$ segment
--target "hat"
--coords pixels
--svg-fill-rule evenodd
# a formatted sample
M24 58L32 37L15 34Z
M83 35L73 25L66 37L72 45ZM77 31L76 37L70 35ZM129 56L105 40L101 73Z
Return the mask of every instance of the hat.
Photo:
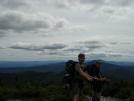
M97 59L97 63L101 63L103 62L99 59L98 61Z

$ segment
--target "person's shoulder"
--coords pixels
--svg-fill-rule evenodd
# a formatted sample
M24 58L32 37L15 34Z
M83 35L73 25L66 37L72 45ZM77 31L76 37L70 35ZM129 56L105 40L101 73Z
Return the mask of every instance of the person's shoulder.
M80 66L79 62L78 64L77 62L75 66Z

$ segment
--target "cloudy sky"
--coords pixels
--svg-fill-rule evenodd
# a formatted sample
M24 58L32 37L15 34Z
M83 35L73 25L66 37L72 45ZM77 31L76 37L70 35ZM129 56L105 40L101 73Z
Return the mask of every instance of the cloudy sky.
M21 61L26 60L24 61L43 60L58 60L77 59L77 55L80 53L85 53L87 59L101 59L111 61L134 61L134 0L0 0L0 61L7 60L16 61Z

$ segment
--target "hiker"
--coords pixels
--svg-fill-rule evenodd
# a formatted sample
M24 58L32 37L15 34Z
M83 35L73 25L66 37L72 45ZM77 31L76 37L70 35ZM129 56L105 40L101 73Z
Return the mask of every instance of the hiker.
M86 78L88 81L92 81L92 77L84 72L85 67L84 63L85 59L85 54L80 53L78 56L78 62L75 66L75 78L73 88L73 92L74 96L73 101L78 101L79 98L82 93L83 93L84 81Z
M104 81L106 81L106 78L102 78L100 71L100 67L102 63L102 61L101 60L97 60L96 64L93 65L91 73L92 73L93 81L92 80L92 85L90 86L93 86L92 97L92 101L100 101L101 93L101 83Z

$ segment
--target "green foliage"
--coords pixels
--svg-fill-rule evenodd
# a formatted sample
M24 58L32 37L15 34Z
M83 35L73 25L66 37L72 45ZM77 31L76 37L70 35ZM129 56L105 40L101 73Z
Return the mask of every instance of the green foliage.
M131 93L134 88L133 83L128 82L126 81L120 80L120 81L112 83L112 84L107 85L103 86L102 95L105 96L109 96L116 97L122 99L126 99L131 96Z
M70 95L71 96L67 97L67 91L62 88L63 86L61 82L54 82L50 81L46 83L47 82L41 82L32 80L20 81L15 79L14 81L10 82L4 82L2 79L0 82L0 101L6 101L8 99L28 99L34 101L72 101L73 98L72 91L70 91ZM119 98L124 99L126 99L131 96L130 95L134 94L134 92L131 91L134 90L134 83L131 83L126 81L120 80L120 81L112 83L105 85L102 86L102 96L110 96ZM86 82L86 85L84 87L84 92L82 92L86 95L92 96L91 95L91 88L92 90L91 84L87 84ZM80 101L85 98L84 94L83 96L81 96L81 100Z

